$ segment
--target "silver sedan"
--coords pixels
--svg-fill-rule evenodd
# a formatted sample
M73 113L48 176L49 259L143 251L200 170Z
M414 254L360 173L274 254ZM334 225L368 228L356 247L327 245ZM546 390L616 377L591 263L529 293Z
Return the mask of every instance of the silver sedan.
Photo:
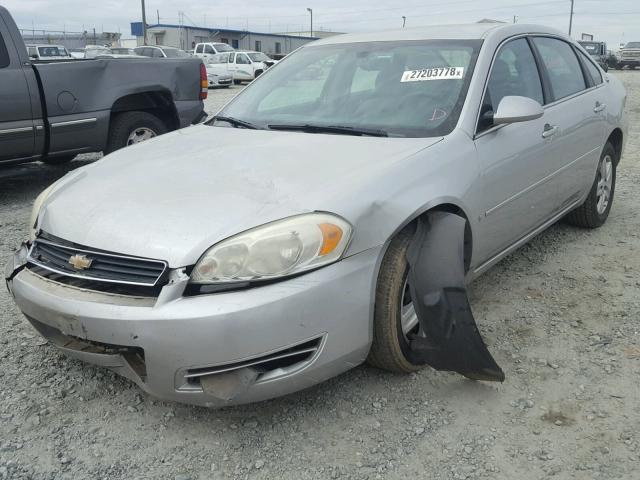
M113 153L93 164L71 172L39 196L30 221L31 235L11 260L5 276L18 306L38 331L68 355L115 370L151 394L168 400L213 406L259 401L306 388L365 362L396 372L409 372L428 365L486 381L505 378L482 342L466 301L465 284L561 218L584 229L602 226L612 208L616 172L626 138L625 91L616 78L602 71L576 42L544 26L477 24L338 36L308 44L263 74L205 125L190 127Z

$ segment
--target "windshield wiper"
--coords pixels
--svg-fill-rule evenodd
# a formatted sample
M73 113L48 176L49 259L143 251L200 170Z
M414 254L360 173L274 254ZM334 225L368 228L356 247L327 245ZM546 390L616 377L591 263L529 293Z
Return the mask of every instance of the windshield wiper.
M365 136L386 137L389 135L383 130L371 129L342 126L330 126L306 124L269 124L268 129L277 130L300 131L310 133L330 133L350 135L361 136Z
M251 123L231 117L223 116L215 116L211 119L213 120L226 122L237 128L254 129L259 129L257 126Z

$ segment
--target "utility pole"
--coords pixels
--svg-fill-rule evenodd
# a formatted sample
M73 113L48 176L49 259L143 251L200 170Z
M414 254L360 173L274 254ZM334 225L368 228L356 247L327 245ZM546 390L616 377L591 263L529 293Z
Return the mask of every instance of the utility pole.
M160 20L159 9L157 9L157 24L160 24Z
M517 17L515 14L513 17L513 24L517 23Z
M571 9L570 14L569 29L569 33L568 31L569 36L571 36L572 30L572 22L574 11L574 0L571 0Z
M143 41L143 45L147 45L147 30L146 17L145 0L141 0L142 16L142 21Z
M307 8L307 10L310 14L310 37L313 37L313 9L309 8Z
M405 28L406 24L406 16L402 16L403 22L403 28Z

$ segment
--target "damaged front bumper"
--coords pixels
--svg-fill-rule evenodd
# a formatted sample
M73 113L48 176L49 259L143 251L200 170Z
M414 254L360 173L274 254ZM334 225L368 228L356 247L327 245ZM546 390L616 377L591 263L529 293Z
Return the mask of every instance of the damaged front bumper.
M7 283L19 308L36 329L54 345L69 356L110 369L130 379L150 394L163 399L212 407L255 402L301 390L344 372L365 360L371 343L371 284L375 276L380 249L372 249L300 277L248 290L187 297L183 295L189 277L177 274L156 298L132 297L79 289L45 279L25 267L26 249L21 249L7 268Z
M5 267L4 275L7 288L10 294L14 295L11 287L13 278L26 266L29 246L26 242L23 242L18 250L13 253Z

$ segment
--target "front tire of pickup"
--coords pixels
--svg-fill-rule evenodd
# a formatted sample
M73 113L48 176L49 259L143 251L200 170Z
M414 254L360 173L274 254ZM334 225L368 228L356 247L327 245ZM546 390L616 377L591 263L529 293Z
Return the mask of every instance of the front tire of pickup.
M108 138L107 147L104 151L105 155L130 145L142 142L163 134L167 132L167 127L161 119L149 113L140 111L133 111L120 113L115 115L112 120Z

